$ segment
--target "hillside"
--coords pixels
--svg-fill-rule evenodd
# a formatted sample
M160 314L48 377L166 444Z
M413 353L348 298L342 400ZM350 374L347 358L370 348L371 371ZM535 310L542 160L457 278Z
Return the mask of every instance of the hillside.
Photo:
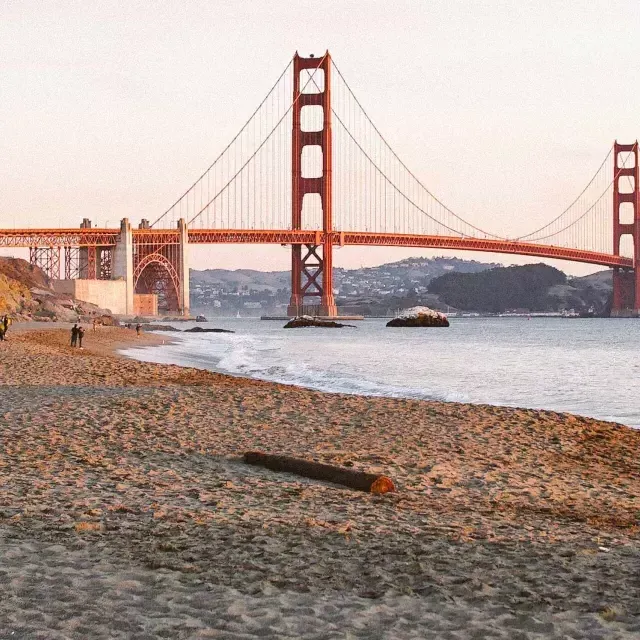
M334 292L341 312L368 315L392 315L399 309L423 304L444 311L451 309L484 313L499 313L516 310L527 312L556 312L566 310L586 311L591 307L599 314L608 314L612 290L611 271L603 271L581 278L569 278L561 271L543 264L507 267L496 264L450 258L439 257L431 259L411 258L378 266L351 270L334 269ZM290 271L264 272L246 269L238 270L211 269L204 271L191 270L191 311L213 315L240 315L285 314L290 294Z
M108 315L108 311L86 302L75 300L68 296L58 294L51 288L49 280L43 271L24 260L16 258L0 257L0 315L8 314L15 320L29 320L52 321L56 320L74 322L80 319L86 322L93 318Z
M447 274L431 281L428 293L438 296L441 301L458 309L483 313L502 313L511 311L532 312L555 312L573 309L577 312L593 309L596 314L608 316L612 288L610 271L599 272L585 277L568 279L562 271L544 264L494 268L477 274Z
M427 287L432 279L450 272L475 273L500 265L452 258L437 257L432 259L412 258L379 266L349 270L334 268L334 289L339 305L349 312L377 315L388 314L405 305L406 299L416 295L425 297L437 306L439 302L428 296ZM245 269L232 271L221 269L198 271L192 269L190 273L191 295L191 307L193 311L224 315L241 312L247 315L259 315L265 313L285 313L290 294L290 271L266 272Z

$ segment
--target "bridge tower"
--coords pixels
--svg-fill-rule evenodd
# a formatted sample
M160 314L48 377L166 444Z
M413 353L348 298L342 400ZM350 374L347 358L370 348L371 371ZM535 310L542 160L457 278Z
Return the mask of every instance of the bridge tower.
M630 236L633 242L633 269L627 269L615 268L613 274L613 300L611 316L635 316L640 315L640 195L638 155L638 141L632 144L620 144L616 141L614 145L614 177L613 200L613 255L620 255L621 239L626 236ZM620 165L620 153L632 154L633 166ZM633 213L632 217L622 216L623 205L627 205L628 210ZM621 183L626 187L621 191Z
M310 194L319 194L322 208L322 234L318 233L314 244L292 246L292 290L288 313L291 317L305 313L305 297L315 297L319 302L318 314L324 316L336 316L337 312L333 291L332 268L332 141L331 118L331 58L328 50L323 58L303 58L296 53L293 60L293 98L292 163L292 230L303 229L302 213L304 196ZM309 145L319 146L322 154L322 175L318 177L302 177L302 158L303 148ZM322 106L323 114L323 128L318 131L302 131L301 112L304 106ZM301 72L315 75L301 87Z

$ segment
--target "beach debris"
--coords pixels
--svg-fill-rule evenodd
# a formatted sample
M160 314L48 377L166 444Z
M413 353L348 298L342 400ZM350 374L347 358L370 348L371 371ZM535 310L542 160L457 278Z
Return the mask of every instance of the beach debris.
M297 328L312 327L331 328L354 327L354 325L343 324L334 321L324 320L319 318L305 315L292 318L283 328Z
M397 317L387 323L386 327L449 327L449 322L445 314L433 310L428 307L420 306L416 306L406 310Z
M257 451L250 451L245 453L243 459L245 463L257 466L262 466L270 470L291 473L312 479L321 480L376 494L381 494L395 491L395 485L389 477L383 475L370 473L323 463L282 455L275 455Z

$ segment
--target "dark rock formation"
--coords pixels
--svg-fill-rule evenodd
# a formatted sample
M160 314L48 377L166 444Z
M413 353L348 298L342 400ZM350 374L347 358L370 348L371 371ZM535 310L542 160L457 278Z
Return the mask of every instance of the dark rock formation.
M200 333L235 333L234 331L217 328L205 328L197 326L189 329L183 330L183 332Z
M181 330L169 325L159 324L145 323L141 323L141 328L145 331L181 331ZM131 323L127 323L128 328L133 328L136 326Z
M353 325L342 324L337 322L322 320L318 318L314 318L309 316L302 316L291 319L283 328L298 328L311 327L332 328L353 327Z

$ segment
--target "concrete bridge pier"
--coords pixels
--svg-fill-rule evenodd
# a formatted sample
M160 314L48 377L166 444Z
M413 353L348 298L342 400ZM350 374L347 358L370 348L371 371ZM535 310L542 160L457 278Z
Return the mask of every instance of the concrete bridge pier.
M126 315L135 313L134 300L134 292L135 284L133 274L133 233L128 218L121 219L120 234L113 252L112 277L115 280L124 280L126 284L126 297L124 306Z
M180 309L183 316L189 316L190 310L189 264L188 261L188 234L187 225L184 219L180 218L178 222L179 240L179 259L178 272L180 280L180 290L178 293L178 300Z

